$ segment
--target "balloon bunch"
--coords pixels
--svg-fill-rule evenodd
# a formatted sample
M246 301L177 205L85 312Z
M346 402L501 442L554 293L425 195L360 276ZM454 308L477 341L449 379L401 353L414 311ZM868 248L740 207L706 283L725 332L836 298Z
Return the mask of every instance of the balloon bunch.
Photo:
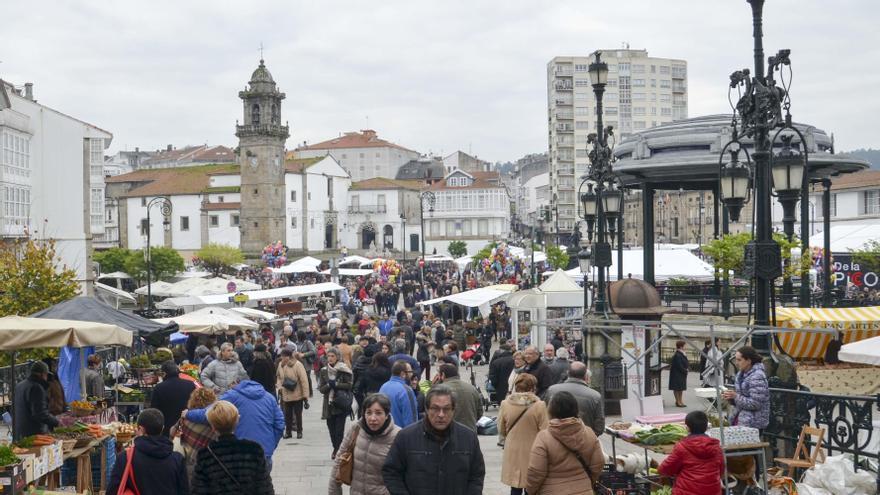
M279 268L287 262L287 253L288 249L280 240L275 243L267 245L262 251L261 260L265 263L267 267Z
M506 243L502 242L491 250L490 256L480 261L480 266L484 273L490 272L494 272L497 278L502 276L512 276L515 274L516 266L509 248Z
M389 282L393 284L401 270L400 266L396 260L375 260L373 263L373 269L376 274L377 272L380 283L384 284Z

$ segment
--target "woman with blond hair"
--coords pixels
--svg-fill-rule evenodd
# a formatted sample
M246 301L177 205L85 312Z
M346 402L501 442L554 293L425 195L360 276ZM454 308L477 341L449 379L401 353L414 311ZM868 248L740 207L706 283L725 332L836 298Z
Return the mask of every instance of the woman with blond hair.
M182 417L170 432L172 438L179 437L180 446L175 449L183 455L186 463L187 473L191 485L198 452L212 441L216 439L216 435L209 425L196 423ZM187 404L187 409L204 409L216 402L217 398L213 390L201 387L193 390Z
M504 445L501 482L511 487L511 495L521 495L526 486L529 463L529 452L538 433L547 428L549 422L545 403L536 396L537 379L532 375L524 373L516 376L513 391L500 405L498 421L499 443Z
M527 363L526 362L522 351L517 351L513 354L514 368L508 378L508 390L513 391L516 378L523 372Z
M234 434L239 421L239 413L236 407L228 401L219 400L207 411L207 420L218 437L198 452L191 490L191 495L236 495L244 493L259 495L275 495L265 454L261 445L251 440L237 439Z

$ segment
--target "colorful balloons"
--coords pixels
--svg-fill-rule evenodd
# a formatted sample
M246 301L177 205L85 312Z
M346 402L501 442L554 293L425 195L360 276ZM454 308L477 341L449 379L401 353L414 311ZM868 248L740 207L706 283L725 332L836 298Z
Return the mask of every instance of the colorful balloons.
M287 256L288 248L279 241L273 244L270 244L263 248L261 259L266 265L268 267L272 267L277 268L283 266L287 261Z

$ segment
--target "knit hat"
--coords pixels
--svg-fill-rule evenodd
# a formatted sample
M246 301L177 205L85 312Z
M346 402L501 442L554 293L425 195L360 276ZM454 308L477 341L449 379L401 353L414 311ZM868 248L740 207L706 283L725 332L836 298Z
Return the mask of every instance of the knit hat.
M45 362L39 361L35 361L32 365L30 370L32 375L37 375L49 373L49 369Z

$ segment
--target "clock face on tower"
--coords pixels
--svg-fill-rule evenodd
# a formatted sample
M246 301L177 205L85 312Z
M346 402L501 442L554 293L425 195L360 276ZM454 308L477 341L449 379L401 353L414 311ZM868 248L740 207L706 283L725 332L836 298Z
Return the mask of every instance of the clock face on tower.
M252 168L256 168L258 164L258 160L256 156L252 156L249 160L249 163Z

